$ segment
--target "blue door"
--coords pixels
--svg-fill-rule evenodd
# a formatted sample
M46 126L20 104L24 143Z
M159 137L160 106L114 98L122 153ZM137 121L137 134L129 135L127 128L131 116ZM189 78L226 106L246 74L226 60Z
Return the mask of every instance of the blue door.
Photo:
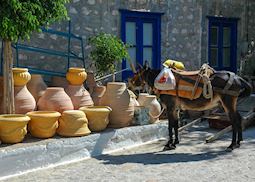
M160 68L160 29L161 23L160 21L162 13L155 13L143 12L124 10L120 10L121 14L121 37L123 41L129 45L128 51L130 56L130 60L136 68L138 64L143 65L146 60L151 68ZM127 60L124 60L122 64L122 69L128 68L128 71L123 72L122 76L123 80L125 80L133 75L133 73L130 64Z
M237 18L212 17L208 17L209 21L208 36L209 34L208 47L208 56L209 64L214 68L217 70L226 70L234 72L238 71L237 70L237 60L236 62L237 56L236 58L237 50Z

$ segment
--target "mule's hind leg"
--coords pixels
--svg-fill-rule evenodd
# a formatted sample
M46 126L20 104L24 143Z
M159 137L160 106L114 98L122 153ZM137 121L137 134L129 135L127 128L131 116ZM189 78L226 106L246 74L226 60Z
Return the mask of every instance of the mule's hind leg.
M231 122L232 122L232 141L228 149L231 150L240 146L240 142L242 139L242 132L241 121L241 117L237 110L236 111L237 97L230 96L228 95L224 95L223 97L222 95L221 102L222 104L226 113L227 113L229 117ZM238 142L236 141L237 137L237 131L238 133Z

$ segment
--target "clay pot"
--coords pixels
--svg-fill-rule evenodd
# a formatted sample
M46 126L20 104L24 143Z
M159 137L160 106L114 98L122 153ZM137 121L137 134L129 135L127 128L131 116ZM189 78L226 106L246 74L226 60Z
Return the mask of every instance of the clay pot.
M18 114L26 114L28 112L32 111L36 109L36 102L34 98L30 92L28 90L26 86L15 86L14 89L14 95L15 109L15 113Z
M26 85L31 78L31 77L30 73L29 73L27 68L13 68L12 71L13 72L14 86L22 86Z
M159 121L159 117L155 118L155 117L159 115L161 111L161 107L158 101L157 100L155 95L150 95L146 96L143 103L146 108L149 108L150 119L150 123L154 123Z
M80 107L87 106L93 106L94 104L92 99L89 93L83 86L84 85L69 85L65 90L68 95L71 99L74 107L74 109L79 109Z
M82 85L84 81L85 81L87 77L87 73L86 73L84 68L80 68L73 67L69 68L69 69L66 75L66 78L71 85Z
M4 113L3 112L3 78L4 77L0 76L0 114Z
M58 127L58 118L59 118L61 114L59 112L51 111L36 111L32 112L28 112L27 114L31 119L31 120L28 125L28 129L30 132L32 136L39 138L49 138L55 135L56 131L56 130Z
M90 130L96 132L104 130L107 126L109 122L109 117L108 119L109 113L113 110L109 107L105 106L96 106L92 107L81 107L79 110L83 111L86 115L88 119L89 127Z
M77 136L84 136L90 134L91 132L88 127L88 121L84 112L77 110L69 110L63 112L61 117L59 119L59 128L57 129L57 133L62 136L70 136L68 137Z
M68 80L67 82L66 78L57 76L52 76L51 79L51 84L49 84L53 87L59 87L66 88L68 85Z
M19 114L8 114L4 115L0 115L0 139L3 143L7 143L12 144L21 142L24 138L27 133L27 123L29 122L30 118L27 116Z
M137 96L130 90L128 88L128 92L130 96L130 102L134 104L131 104L135 106L133 107L139 106L140 105L138 101L136 100Z
M144 106L144 103L145 97L149 95L148 93L140 93L137 100L140 105L140 106Z
M95 106L100 106L101 104L101 100L106 90L106 87L104 86L97 86L93 88L95 89L94 90L91 96Z
M38 106L38 110L45 111L57 111L61 113L66 110L73 110L74 108L72 102L70 98L65 92L63 88L59 87L48 87L45 92L39 99L37 106Z
M112 108L112 113L111 111L109 119L110 117L109 127L118 128L127 126L131 124L134 114L134 103L130 102L130 96L127 90L126 85L125 83L121 82L108 82L106 91L101 100L101 105L103 105L108 106Z
M47 86L44 81L41 75L39 74L33 74L32 73L30 82L28 82L27 87L31 94L32 94L36 101L36 103L43 94L47 88Z

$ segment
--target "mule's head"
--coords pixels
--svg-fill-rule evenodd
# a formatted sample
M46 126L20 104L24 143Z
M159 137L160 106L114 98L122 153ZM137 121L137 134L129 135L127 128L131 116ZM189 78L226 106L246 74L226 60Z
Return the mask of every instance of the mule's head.
M145 75L148 70L150 70L149 66L147 65L149 64L144 64L146 65L142 66L139 64L138 63L138 67L137 69L135 74L134 72L134 76L128 80L129 85L128 83L130 89L134 91L137 90L141 91L145 91L146 87Z

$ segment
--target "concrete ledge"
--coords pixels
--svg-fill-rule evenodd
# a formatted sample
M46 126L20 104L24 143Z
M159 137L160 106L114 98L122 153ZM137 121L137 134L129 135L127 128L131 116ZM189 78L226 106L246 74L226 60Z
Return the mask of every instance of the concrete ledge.
M23 173L38 168L42 168L80 160L90 157L112 152L118 150L131 147L153 141L168 137L167 121L162 121L162 122L155 124L140 126L134 126L118 129L108 129L104 132L92 134L88 136L71 138L62 138L57 136L51 139L41 140L30 137L26 138L23 143L12 145L0 145L0 179L11 175Z

